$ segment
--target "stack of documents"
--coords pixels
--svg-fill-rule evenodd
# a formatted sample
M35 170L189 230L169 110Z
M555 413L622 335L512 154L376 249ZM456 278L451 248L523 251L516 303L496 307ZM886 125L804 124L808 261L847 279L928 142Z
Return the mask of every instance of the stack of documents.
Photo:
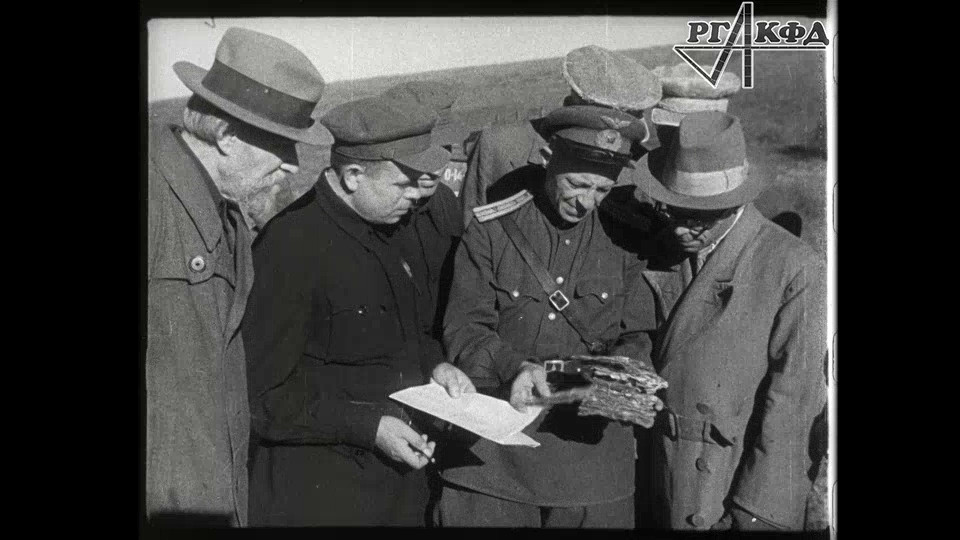
M514 409L508 402L478 393L467 393L453 399L441 385L432 380L429 384L409 388L390 394L392 399L446 421L499 444L537 447L541 444L521 431L541 413L542 407L528 405L526 413L521 413Z

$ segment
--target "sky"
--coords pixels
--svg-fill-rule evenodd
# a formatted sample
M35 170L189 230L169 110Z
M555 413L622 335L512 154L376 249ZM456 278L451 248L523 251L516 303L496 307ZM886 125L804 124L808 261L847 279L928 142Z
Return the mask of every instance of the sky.
M187 96L190 92L173 73L172 64L183 59L206 69L212 64L218 43L228 27L237 26L269 34L289 42L307 55L327 82L555 57L559 57L578 47L593 44L616 50L682 43L686 38L688 17L623 17L617 16L555 17L489 17L293 18L207 19L155 19L148 22L148 101Z

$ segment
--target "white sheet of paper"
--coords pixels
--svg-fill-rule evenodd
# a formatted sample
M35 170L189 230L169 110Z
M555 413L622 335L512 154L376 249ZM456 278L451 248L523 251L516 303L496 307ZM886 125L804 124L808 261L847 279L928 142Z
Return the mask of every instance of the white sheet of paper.
M428 384L409 388L393 393L390 397L404 404L425 412L499 444L538 447L540 443L520 431L530 424L539 414L543 407L530 406L525 414L516 411L508 402L478 393L467 393L458 398L451 398L441 385L432 380Z

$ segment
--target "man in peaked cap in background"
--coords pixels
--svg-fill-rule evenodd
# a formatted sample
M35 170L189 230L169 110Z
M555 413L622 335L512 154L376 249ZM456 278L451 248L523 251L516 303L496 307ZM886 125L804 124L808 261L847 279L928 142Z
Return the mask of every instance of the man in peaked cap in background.
M572 92L563 100L563 105L591 105L614 108L641 119L645 110L654 106L661 99L661 87L657 76L636 61L616 52L594 45L571 50L564 58L562 73ZM508 182L500 185L499 180L508 173L522 167L541 164L540 151L548 145L538 128L542 118L520 124L499 126L483 130L471 151L460 197L463 204L464 224L471 222L473 208L507 197L517 190ZM621 221L642 228L649 226L649 217L634 197L635 186L640 182L633 169L624 169L620 185L609 197L601 208ZM649 140L635 150L638 159L656 144Z
M641 186L670 219L670 243L657 252L642 275L657 298L658 329L653 364L670 385L663 393L664 408L655 427L654 475L662 525L677 529L800 530L815 468L810 441L813 424L825 400L823 364L826 351L825 272L823 261L803 242L763 217L751 203L761 190L761 180L749 172L740 120L721 111L693 112L684 116L671 143L648 156L652 178Z
M569 106L552 111L542 123L550 145L541 155L546 164L513 171L526 193L502 203L475 208L456 256L454 280L444 324L444 339L449 359L469 375L479 389L506 399L520 411L536 399L551 395L540 360L554 355L613 354L648 362L651 343L647 333L655 327L653 297L640 279L641 260L617 245L617 230L595 209L617 183L622 168L630 166L637 147L648 136L646 123L626 113L596 106ZM578 417L575 403L546 408L523 432L540 443L540 447L504 446L482 439L442 454L444 484L436 518L441 526L634 528L634 499L635 440L632 426L596 417Z
M418 295L422 302L419 313L435 315L422 318L425 333L429 338L426 343L436 348L436 354L443 358L442 344L442 321L453 271L453 256L463 231L459 201L451 189L438 174L423 174L418 180L419 197L409 215L402 220L402 225L411 227L415 239L422 246L419 252L425 258L421 262L427 282ZM417 104L436 111L439 119L431 132L434 144L440 147L450 143L452 137L466 138L465 129L450 121L450 108L461 92L461 87L439 81L413 81L394 86L381 95L386 99ZM440 171L447 170L452 164L448 161Z
M177 76L193 93L184 110L183 126L159 125L150 127L148 175L148 255L146 389L146 513L152 524L245 526L247 519L247 464L249 425L245 355L239 328L253 277L250 232L243 213L244 198L253 190L296 171L295 141L314 143L319 140L310 116L323 91L323 78L302 52L274 37L239 28L226 30L210 71L183 61L173 65Z
M474 390L469 378L444 360L423 330L434 313L424 312L421 295L428 286L427 253L417 234L434 230L425 213L410 214L420 195L418 181L425 175L432 175L446 163L450 154L432 143L431 130L436 122L436 112L416 104L377 97L352 102L333 108L320 121L334 136L330 162L313 188L275 217L265 228L254 254L256 276L243 332L249 360L251 424L259 439L251 473L250 524L268 526L423 526L428 490L424 468L432 457L436 444L421 433L423 427L387 397L393 392L427 382L424 368L455 397Z

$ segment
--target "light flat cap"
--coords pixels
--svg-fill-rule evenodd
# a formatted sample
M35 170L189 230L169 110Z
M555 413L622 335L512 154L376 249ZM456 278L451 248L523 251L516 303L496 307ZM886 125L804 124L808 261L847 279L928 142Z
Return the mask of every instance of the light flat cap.
M635 111L650 108L662 98L661 84L657 76L638 62L619 53L594 45L571 50L565 57L563 63L563 76L574 92L587 102L622 110L631 110Z
M734 94L740 90L740 79L738 75L727 71L720 77L716 89L711 85L687 63L682 62L674 66L657 66L653 71L660 79L665 97L697 98L705 98L712 99L723 98Z

